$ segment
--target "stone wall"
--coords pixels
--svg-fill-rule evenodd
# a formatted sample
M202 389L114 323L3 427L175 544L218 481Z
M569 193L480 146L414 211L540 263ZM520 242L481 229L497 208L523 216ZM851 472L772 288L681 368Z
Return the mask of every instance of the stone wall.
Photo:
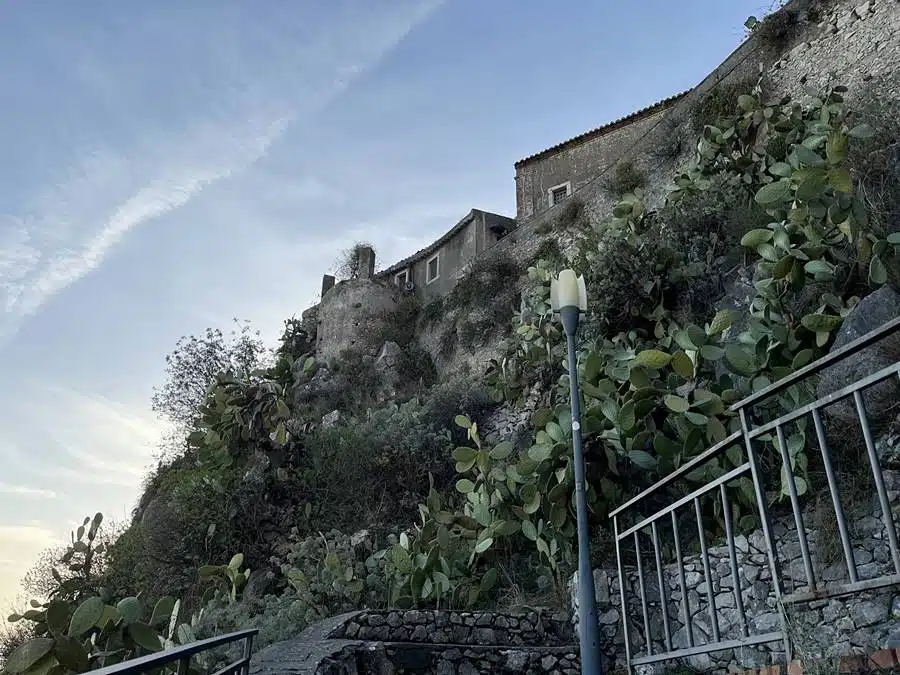
M786 627L796 656L806 662L835 659L851 653L867 653L886 647L900 646L900 586L835 598L786 605ZM762 532L757 530L749 536L737 536L735 541L740 593L751 636L783 630ZM642 540L642 564L654 654L665 652L662 606L666 606L674 650L689 647L677 563L664 565L663 576L666 602L661 604L657 572L650 540ZM848 517L859 580L871 579L895 573L877 499ZM625 653L618 574L614 568L594 571L599 619L606 657L611 664L625 665ZM741 638L741 625L727 547L721 543L708 549L713 594L721 640ZM834 525L816 527L811 505L803 516L816 578L830 591L849 580ZM763 646L723 651L686 658L688 665L705 671L760 667L782 661L785 655L782 641ZM791 516L783 516L772 522L784 588L786 594L805 589L806 581L797 528ZM699 552L689 556L685 549L684 566L691 621L696 645L709 644L712 631L704 569ZM625 548L624 557L628 623L633 656L647 655L638 573L633 550ZM885 481L894 510L894 523L900 523L900 471L884 470ZM887 434L877 448L883 457L895 457L900 449L900 433ZM686 516L680 528L683 539L694 521ZM573 578L572 595L573 611L577 614L577 589ZM645 671L662 672L662 666Z
M631 161L647 174L647 202L652 209L661 204L678 168L684 166L693 155L697 136L693 126L693 110L706 94L718 86L757 77L762 66L768 91L775 96L784 95L803 97L807 86L819 87L838 82L848 87L847 97L851 104L865 95L875 92L885 101L900 100L900 82L893 73L900 69L900 4L895 0L877 0L861 3L857 0L838 0L815 22L808 20L816 14L807 11L822 4L811 0L793 0L785 6L799 17L798 36L785 52L779 54L753 34L691 91L665 112L649 120L638 138L620 140L620 153L604 166L598 166L594 177L580 186L575 195L584 202L587 213L596 222L603 222L610 217L616 198L606 190L605 185L619 161ZM516 231L496 244L517 259L528 259L546 236L546 228L553 229L566 206L566 201L528 218L522 218ZM660 158L659 148L674 146L682 149L673 156ZM565 233L557 230L554 235L565 237Z
M375 339L384 320L384 314L395 310L401 296L398 289L371 279L356 279L340 282L324 294L316 312L316 344L318 357L329 362L346 349L360 349L374 357L381 346Z
M567 613L555 614L537 610L512 612L418 611L359 611L332 618L311 627L297 638L269 646L254 656L251 663L251 675L279 675L283 673L388 675L406 672L427 672L442 675L469 675L500 672L529 674L574 675L580 672L577 645Z
M362 611L330 633L328 637L339 639L358 639L367 641L451 644L458 646L507 646L540 645L556 647L572 645L574 638L568 613L550 614L543 610L537 609L526 612L473 612L449 610L408 610Z
M620 123L607 124L608 131L589 132L563 143L557 148L541 152L516 164L516 187L517 219L525 220L549 208L549 190L568 182L572 191L576 191L594 179L597 174L610 164L615 162L634 145L635 141L655 126L666 113L669 105L662 105L645 114L635 113L633 121L626 118Z

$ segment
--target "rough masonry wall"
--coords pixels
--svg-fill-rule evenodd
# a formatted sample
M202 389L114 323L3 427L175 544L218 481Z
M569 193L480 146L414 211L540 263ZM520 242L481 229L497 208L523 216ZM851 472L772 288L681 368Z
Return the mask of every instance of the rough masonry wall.
M633 146L635 142L655 126L665 113L664 109L625 126L521 165L516 169L516 199L518 220L527 219L549 208L548 190L570 180L572 191L578 190L589 182L608 165L616 161Z
M347 674L353 673L379 675L408 672L426 672L441 675L472 675L502 672L529 675L576 675L580 672L577 643L566 612L553 614L540 610L524 610L512 612L473 612L449 610L388 610L354 612L331 618L312 626L295 639L271 645L253 656L250 675Z
M345 349L359 349L370 354L381 347L375 339L384 320L384 315L394 310L399 300L399 290L368 278L340 282L324 295L318 307L316 333L318 357L328 362L338 357Z
M856 652L869 653L888 646L900 646L900 588L894 587L854 595L787 606L787 627L796 657L807 662L835 658ZM761 530L735 538L739 589L752 636L782 630L763 534ZM870 507L851 516L850 529L859 578L864 581L895 573L876 497ZM598 615L605 654L610 664L626 665L620 587L616 569L594 570ZM712 590L721 640L741 638L741 625L727 545L709 547ZM750 668L766 666L784 659L782 641L764 646L721 651L686 658L689 666L705 671L724 672L734 665ZM685 555L684 564L690 618L696 646L708 643L713 634L702 558L698 555ZM797 528L792 517L784 516L772 523L786 594L804 588L806 581ZM834 548L834 528L811 528L809 511L804 520L816 577L831 589L849 579L841 552L825 557L822 552ZM640 582L633 552L625 554L625 589L632 656L645 656L647 651L640 599ZM644 542L642 564L654 654L665 652L664 629L656 567L650 542ZM672 649L689 648L677 563L664 566L665 603L672 636ZM900 471L884 470L884 476L896 522L900 522ZM879 445L881 456L894 456L900 449L900 436L885 437ZM571 584L573 612L577 616L577 585ZM643 671L662 672L664 664ZM685 519L681 529L686 532L692 524Z
M760 65L764 68L769 91L775 96L787 94L802 98L808 85L819 87L830 81L848 86L847 98L851 105L870 90L875 90L886 100L899 100L900 80L893 73L900 70L900 3L896 0L877 0L861 3L857 0L838 0L818 23L804 23L797 41L782 54L774 52L753 35L687 95L644 127L642 134L629 145L625 138L620 139L622 161L631 161L648 175L647 200L651 208L657 208L672 185L676 171L693 157L696 141L691 114L694 107L709 91L722 83L731 83L758 76ZM506 248L513 257L519 258L518 249L536 250L543 228L552 227L565 207L563 203L521 220L517 231L497 244L498 248ZM583 202L592 221L601 223L609 219L616 199L603 188L620 157L615 157L575 193ZM809 0L793 0L786 5L805 21L806 9L818 4ZM681 152L673 158L660 158L658 150L681 140Z
M450 644L457 646L498 645L513 646L538 645L561 647L571 645L575 640L567 612L552 614L542 610L507 612L473 612L450 610L376 610L360 612L334 630L328 637L340 639L357 639L369 641Z

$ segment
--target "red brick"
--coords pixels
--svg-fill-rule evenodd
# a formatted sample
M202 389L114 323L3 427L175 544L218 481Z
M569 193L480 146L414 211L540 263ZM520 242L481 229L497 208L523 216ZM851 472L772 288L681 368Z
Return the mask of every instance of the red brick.
M877 651L870 656L871 663L878 668L890 668L897 664L897 658L895 654L895 650L889 649L883 649L878 651Z

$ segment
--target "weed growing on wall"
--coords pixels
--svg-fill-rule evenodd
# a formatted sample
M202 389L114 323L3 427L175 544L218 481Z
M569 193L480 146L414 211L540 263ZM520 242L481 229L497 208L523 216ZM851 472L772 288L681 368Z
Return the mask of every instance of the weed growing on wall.
M731 83L720 83L712 88L695 103L691 111L692 122L695 133L701 133L705 125L714 125L719 121L734 115L739 111L738 97L752 90L756 84L758 78L745 78Z
M767 48L779 54L785 50L800 33L802 28L801 14L796 10L786 6L782 3L778 8L767 15L760 20L752 16L744 23L751 35L755 37L763 47Z
M335 261L334 266L334 270L335 275L342 279L354 279L359 278L362 268L364 252L368 249L376 250L370 242L357 242L341 252Z
M605 187L608 193L618 198L633 192L637 189L645 187L647 182L647 177L645 172L630 161L622 161L617 164L614 169L613 174L605 183Z

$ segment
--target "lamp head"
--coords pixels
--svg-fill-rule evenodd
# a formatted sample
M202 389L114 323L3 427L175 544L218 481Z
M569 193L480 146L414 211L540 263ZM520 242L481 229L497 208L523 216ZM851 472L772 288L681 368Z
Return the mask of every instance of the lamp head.
M573 307L578 308L580 312L587 312L587 296L585 282L583 276L578 276L573 269L565 269L560 272L557 278L551 278L551 286L550 290L551 300L551 307L554 313L565 307Z

